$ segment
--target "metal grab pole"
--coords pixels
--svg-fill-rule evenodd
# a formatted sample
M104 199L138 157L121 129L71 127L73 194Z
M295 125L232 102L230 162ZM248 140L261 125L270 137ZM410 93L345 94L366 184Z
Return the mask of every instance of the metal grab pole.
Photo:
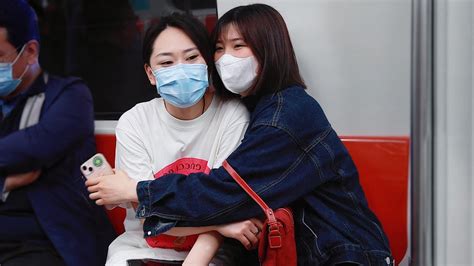
M433 142L433 25L433 0L412 0L412 49L411 90L411 218L411 265L428 266L433 265Z

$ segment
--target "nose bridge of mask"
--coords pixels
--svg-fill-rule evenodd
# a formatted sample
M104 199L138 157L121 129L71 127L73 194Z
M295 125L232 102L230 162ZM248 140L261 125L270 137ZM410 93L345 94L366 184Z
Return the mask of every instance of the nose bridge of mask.
M186 64L183 66L189 70L193 70L187 72L187 75L189 78L201 81L206 81L206 83L208 79L207 66L206 64Z
M227 66L232 65L239 62L247 59L252 56L244 57L237 57L230 54L225 54L217 61L221 61L223 66Z
M154 74L157 80L156 86L159 94L164 98L164 100L179 108L185 108L193 105L201 99L205 92L208 85L208 80L207 65L203 64L180 64L178 65L157 70Z
M252 57L252 56L240 58L241 57L236 57L229 54L224 54L216 63L216 65L220 65L221 67L232 68L241 68L243 64L242 65L242 61L249 61Z
M246 57L242 58L236 57L229 54L224 54L215 64L218 65L217 69L221 77L225 78L229 80L240 79L240 75L235 75L235 73L240 73L253 72L255 67L253 63L253 56Z
M191 79L202 81L207 81L207 65L203 64L180 64L173 66L164 68L152 71L157 81L157 85L161 86L175 82L180 80Z
M169 67L156 70L153 70L153 73L156 79L157 85L161 86L167 84L168 84L180 79L185 79L187 76L184 70L180 65L176 65L176 66Z
M253 55L245 58L237 58L233 56L229 55L224 55L216 62L216 66L222 81L227 89L232 92L238 94L243 92L249 88L254 81L256 77L257 73L258 63Z

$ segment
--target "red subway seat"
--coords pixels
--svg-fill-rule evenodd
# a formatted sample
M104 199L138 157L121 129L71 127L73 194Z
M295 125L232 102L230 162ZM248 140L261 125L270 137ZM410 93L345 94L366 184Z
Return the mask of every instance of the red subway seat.
M350 153L358 169L360 176L360 181L368 201L370 207L376 214L380 220L386 233L387 233L395 260L399 263L403 258L408 248L408 223L407 219L408 193L408 171L409 149L409 137L353 137L347 136L342 138L343 141ZM111 165L114 166L115 156L115 145L116 141L114 135L96 135L97 151L103 153ZM116 231L120 234L124 232L123 222L125 217L125 210L121 208L116 208L107 212L109 217Z

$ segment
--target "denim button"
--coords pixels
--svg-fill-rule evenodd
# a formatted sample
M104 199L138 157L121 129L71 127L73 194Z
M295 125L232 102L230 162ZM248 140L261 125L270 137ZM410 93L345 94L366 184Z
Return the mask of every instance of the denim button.
M391 265L390 264L391 261L389 257L386 257L385 262L386 260L387 265Z
M150 236L152 232L150 231L148 231L147 234L148 235Z
M141 216L145 216L145 207L143 207L140 213L141 213Z

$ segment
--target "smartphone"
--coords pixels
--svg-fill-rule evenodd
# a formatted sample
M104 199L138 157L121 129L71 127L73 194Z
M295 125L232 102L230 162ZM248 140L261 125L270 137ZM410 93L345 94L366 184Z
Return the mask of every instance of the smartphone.
M102 175L110 175L114 174L114 172L103 154L99 153L97 153L88 160L81 165L80 169L85 178L96 177Z

